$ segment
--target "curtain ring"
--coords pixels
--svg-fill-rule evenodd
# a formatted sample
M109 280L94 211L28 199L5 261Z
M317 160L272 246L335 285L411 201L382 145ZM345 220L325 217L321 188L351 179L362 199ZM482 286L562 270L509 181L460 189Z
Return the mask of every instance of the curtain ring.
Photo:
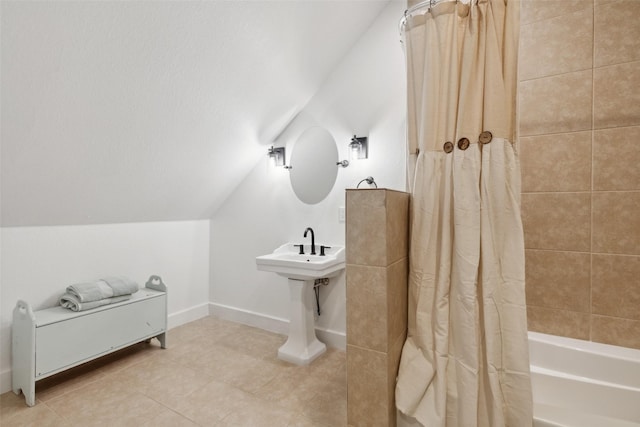
M443 148L444 152L447 153L451 153L453 150L454 146L452 142L447 141L447 142L444 143Z

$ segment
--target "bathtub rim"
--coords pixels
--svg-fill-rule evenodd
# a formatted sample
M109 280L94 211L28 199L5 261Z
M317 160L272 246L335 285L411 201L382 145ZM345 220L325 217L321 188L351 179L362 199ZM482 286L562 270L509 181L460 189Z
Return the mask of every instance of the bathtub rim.
M640 350L600 343L534 332L529 332L530 364L534 405L534 418L540 426L561 426L600 427L604 425L613 427L640 426L640 413L636 402L640 402ZM596 423L587 422L588 417L595 417Z
M528 333L529 341L535 341L569 349L576 351L593 353L602 356L610 357L627 361L640 363L640 350L631 348L596 342L548 334L530 331Z

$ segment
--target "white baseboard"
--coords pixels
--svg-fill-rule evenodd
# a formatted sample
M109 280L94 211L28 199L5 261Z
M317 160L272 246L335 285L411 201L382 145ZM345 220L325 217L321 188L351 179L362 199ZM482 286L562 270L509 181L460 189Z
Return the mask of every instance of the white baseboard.
M168 314L168 323L167 328L171 329L176 327L199 319L205 317L209 315L209 303L203 303L198 305L173 313Z
M289 323L287 319L279 318L239 308L216 303L209 303L209 313L222 319L244 324L284 335L288 334L289 328ZM323 328L316 327L316 333L319 339L330 347L342 350L346 349L346 333Z
M216 316L222 319L255 327L280 334L288 334L289 326L288 320L258 313L234 307L216 303L209 303L209 314Z
M2 394L12 390L12 371L9 369L0 373L0 394Z
M318 339L327 345L327 346L341 350L346 351L346 333L332 330L318 327L315 328Z

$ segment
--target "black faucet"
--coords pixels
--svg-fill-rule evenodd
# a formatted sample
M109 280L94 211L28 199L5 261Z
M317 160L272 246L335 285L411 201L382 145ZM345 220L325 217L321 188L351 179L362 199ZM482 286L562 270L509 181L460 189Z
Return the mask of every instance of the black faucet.
M307 234L310 230L311 234L311 255L316 255L315 244L315 238L313 229L311 227L307 227L304 233L303 237L307 238Z

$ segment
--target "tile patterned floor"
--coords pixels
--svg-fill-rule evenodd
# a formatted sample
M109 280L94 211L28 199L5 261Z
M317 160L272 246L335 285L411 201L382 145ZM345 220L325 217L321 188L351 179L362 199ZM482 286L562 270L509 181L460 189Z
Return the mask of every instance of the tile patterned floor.
M36 390L36 406L27 408L23 397L9 392L0 396L0 426L5 427L30 426L108 426L163 427L198 426L303 427L310 426L333 427L346 425L346 358L344 352L332 348L309 366L301 367L278 360L275 353L286 337L243 325L225 321L210 316L170 330L168 334L168 350L160 349L156 339L149 344L142 343L38 382Z

